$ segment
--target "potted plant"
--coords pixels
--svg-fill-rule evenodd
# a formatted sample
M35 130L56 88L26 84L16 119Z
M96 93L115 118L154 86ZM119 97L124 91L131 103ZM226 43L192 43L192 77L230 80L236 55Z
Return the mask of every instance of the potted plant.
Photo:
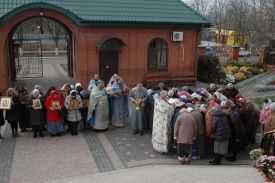
M252 166L256 168L256 162L262 155L263 157L263 153L264 153L262 149L255 149L251 151L250 150L249 154L252 161Z
M265 182L271 182L274 173L273 173L275 166L274 167L275 163L275 156L271 156L263 155L265 156L261 156L256 162L256 166L257 168L261 168L261 169L265 176Z

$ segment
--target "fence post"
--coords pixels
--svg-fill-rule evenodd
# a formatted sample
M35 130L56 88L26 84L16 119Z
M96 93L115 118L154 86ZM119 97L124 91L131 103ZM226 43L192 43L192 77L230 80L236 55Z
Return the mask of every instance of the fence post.
M199 49L199 56L201 56L205 55L206 49L206 47L205 46L201 46L200 44Z
M230 49L229 56L229 60L232 61L238 61L239 59L239 46L233 45Z

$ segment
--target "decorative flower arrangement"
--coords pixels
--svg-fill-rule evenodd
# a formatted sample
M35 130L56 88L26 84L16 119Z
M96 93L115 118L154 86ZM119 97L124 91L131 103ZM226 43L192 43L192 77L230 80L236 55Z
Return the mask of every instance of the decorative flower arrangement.
M263 156L264 151L261 149L255 149L251 151L250 152L249 154L252 161L253 161L252 164L253 167L256 167L256 161L262 156Z
M273 179L275 172L274 174L275 168L275 156L271 156L263 155L265 156L261 156L256 162L256 168L261 169L262 171L265 175L265 176L271 180L272 180L272 177Z
M235 72L234 76L236 79L240 81L246 79L246 77L244 73L240 72L236 73Z

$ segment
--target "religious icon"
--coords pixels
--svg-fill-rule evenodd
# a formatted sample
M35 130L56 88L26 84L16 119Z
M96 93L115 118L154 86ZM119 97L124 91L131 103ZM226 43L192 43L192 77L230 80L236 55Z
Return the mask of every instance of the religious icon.
M69 104L69 108L73 110L78 110L79 108L79 103L77 99L71 99Z
M12 100L12 98L10 97L1 97L0 100L0 109L5 110L11 110Z
M84 99L83 102L83 108L88 108L89 106L89 100L88 99Z
M137 99L134 101L135 107L136 105L136 109L138 112L141 108L143 104L143 100L141 99Z
M68 90L63 89L65 90L63 90L59 89L61 90L56 90L59 95L64 99L66 99L66 98L68 95Z
M42 109L42 107L40 99L34 99L33 101L33 105L34 105L33 109L37 110L38 109Z
M60 104L60 102L58 101L53 101L52 104L52 109L55 110L59 110Z

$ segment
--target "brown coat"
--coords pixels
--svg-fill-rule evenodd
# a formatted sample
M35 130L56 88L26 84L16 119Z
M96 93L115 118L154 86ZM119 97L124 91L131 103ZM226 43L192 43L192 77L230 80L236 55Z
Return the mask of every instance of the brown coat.
M174 137L176 137L177 141L177 143L188 144L192 144L193 140L197 135L197 127L195 119L190 113L185 112L179 116L176 121L174 129Z
M275 111L271 112L271 113L268 118L265 125L264 131L265 133L271 131L275 130Z
M212 118L211 111L212 107L210 105L210 108L209 106L205 115L205 127L206 137L212 137L213 139L212 126Z

